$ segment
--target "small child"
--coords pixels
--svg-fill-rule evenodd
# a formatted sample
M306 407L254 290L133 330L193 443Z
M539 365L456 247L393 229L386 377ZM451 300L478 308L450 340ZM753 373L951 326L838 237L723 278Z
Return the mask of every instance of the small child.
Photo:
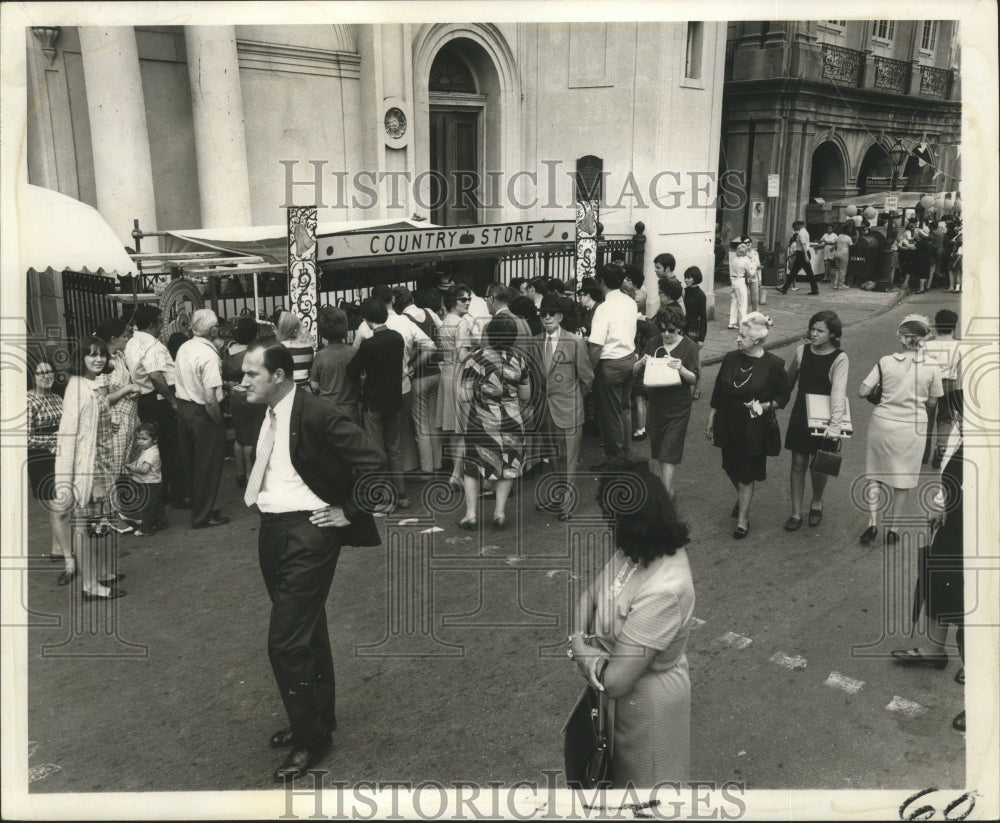
M139 455L124 467L137 484L139 495L137 517L139 525L134 532L134 536L148 536L156 530L167 526L163 508L163 499L161 461L157 444L158 438L158 428L155 423L147 422L139 425L136 431L135 440Z

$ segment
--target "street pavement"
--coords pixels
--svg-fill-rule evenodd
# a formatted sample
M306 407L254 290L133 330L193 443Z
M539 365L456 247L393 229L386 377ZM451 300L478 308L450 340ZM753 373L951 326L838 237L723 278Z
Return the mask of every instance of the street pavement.
M906 297L824 289L820 297L769 294L766 309L776 321L771 339L801 340L811 312L832 307L846 320L842 346L851 356L850 388L856 435L845 447L842 474L829 482L822 524L787 533L789 455L768 460L768 481L757 485L748 539L734 542L729 512L734 498L717 453L703 435L717 357L734 345L721 313L709 331L703 397L694 407L677 482L678 504L691 529L690 557L698 601L688 653L692 680L692 779L743 781L749 790L958 788L966 783L965 735L952 731L951 720L964 706L957 656L944 671L902 668L888 658L889 650L918 644L907 634L917 549L923 522L915 494L911 499L912 526L896 550L858 544L866 519L855 501L871 407L852 395L878 356L895 350L895 327L906 313L959 307L959 296L938 292ZM508 530L470 534L457 528L461 504L437 476L411 485L415 508L384 519L385 546L342 551L327 611L338 674L338 725L334 748L321 764L331 781L392 780L540 781L562 763L561 727L583 683L564 653L571 593L579 582L580 557L608 546L594 500L596 477L586 471L578 478L578 516L567 525L534 510L534 480L525 480L508 509ZM58 568L41 558L50 545L47 522L35 501L27 501L27 551L33 560L22 591L32 614L28 633L28 711L33 793L268 789L281 754L267 747L268 736L286 722L266 657L267 600L255 557L257 519L245 509L228 463L218 506L233 520L225 526L192 532L184 512L168 511L171 529L150 538L121 537L118 553L129 596L110 604L80 604L78 587L57 587ZM596 437L584 444L583 468L601 460ZM970 704L970 736L986 716ZM971 662L970 682L985 684L986 672ZM788 345L774 350L787 360L794 350ZM648 457L648 441L635 446Z

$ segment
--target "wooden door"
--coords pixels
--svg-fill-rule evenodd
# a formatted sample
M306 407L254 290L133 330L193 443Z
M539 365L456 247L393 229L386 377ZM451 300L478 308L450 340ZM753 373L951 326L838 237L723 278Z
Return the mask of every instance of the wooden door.
M442 109L430 111L430 169L438 174L430 176L431 185L430 200L432 208L431 221L440 225L468 225L479 223L482 188L480 154L480 128L481 110L455 110Z

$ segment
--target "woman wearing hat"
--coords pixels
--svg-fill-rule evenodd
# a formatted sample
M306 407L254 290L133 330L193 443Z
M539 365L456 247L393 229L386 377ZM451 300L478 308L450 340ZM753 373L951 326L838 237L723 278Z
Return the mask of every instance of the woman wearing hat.
M880 502L888 499L890 510L886 544L893 545L900 539L893 527L904 507L910 490L918 485L927 426L938 399L943 394L940 365L923 350L931 329L928 318L913 313L903 319L896 332L902 350L881 358L859 387L859 396L866 397L881 382L881 398L872 415L868 431L866 464L869 483L864 495L869 507L869 525L859 539L864 543L871 543L878 536L877 515Z
M747 314L748 294L748 283L754 274L751 260L748 255L749 249L748 245L740 242L730 263L731 301L728 329L737 330Z

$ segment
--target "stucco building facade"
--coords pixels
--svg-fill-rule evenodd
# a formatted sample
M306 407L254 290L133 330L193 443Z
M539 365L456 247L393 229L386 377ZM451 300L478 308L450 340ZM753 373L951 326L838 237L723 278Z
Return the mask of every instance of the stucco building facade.
M442 225L573 218L577 160L597 157L604 174L601 220L606 236L632 235L636 221L646 224L646 269L658 252L671 251L682 265L712 266L726 27L722 22L594 23L460 23L255 26L46 27L28 32L28 181L69 195L97 208L128 246L134 218L145 231L284 223L286 205L320 205L320 221L419 216Z

